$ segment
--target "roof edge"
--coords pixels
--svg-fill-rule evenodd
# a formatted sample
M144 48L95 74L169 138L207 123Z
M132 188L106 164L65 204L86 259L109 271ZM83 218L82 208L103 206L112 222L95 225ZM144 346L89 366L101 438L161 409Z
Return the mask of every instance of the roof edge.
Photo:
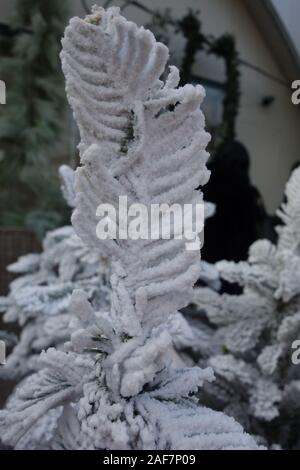
M279 66L284 77L291 82L300 77L300 58L293 43L291 38L275 8L270 0L261 0L257 1L249 0L244 0L247 9L253 18L265 40L271 45L276 43L276 47L271 47L271 52Z

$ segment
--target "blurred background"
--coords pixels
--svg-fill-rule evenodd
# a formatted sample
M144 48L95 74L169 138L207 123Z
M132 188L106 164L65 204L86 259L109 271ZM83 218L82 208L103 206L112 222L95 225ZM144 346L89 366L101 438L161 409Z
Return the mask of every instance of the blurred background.
M222 225L231 223L230 215L224 220L212 220L206 239L212 241L203 253L208 261L223 259L244 259L247 248L253 240L262 236L272 239L276 237L273 231L275 213L282 200L284 187L293 166L300 158L300 108L291 103L291 83L300 77L300 32L297 22L300 15L300 2L296 0L177 0L126 1L99 1L101 5L121 6L126 17L150 28L160 40L168 44L171 54L170 63L176 64L181 70L182 82L200 83L205 86L207 95L203 106L209 130L212 134L210 165L214 175L204 197L220 207L225 198L229 202L223 206L223 212L235 212L235 218L241 217L232 232L226 235L233 247L235 236L244 243L231 254L224 246L212 257L211 251L217 242L214 236ZM6 272L6 266L22 254L40 250L40 242L47 231L69 223L70 211L61 195L58 168L63 163L75 168L78 162L77 150L78 132L65 98L64 84L59 62L60 40L69 18L75 15L84 16L95 1L85 0L46 1L38 0L0 0L0 79L6 83L6 104L0 105L0 292L4 296L12 276ZM234 186L238 180L241 184L225 197L228 187ZM251 220L253 230L245 222L246 218Z

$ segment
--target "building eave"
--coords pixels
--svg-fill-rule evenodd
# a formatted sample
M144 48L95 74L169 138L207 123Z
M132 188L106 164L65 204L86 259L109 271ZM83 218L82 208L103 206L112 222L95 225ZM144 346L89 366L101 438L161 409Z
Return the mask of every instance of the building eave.
M300 59L291 39L276 10L270 0L261 0L257 1L249 0L244 0L246 7L253 18L258 28L266 41L270 46L271 51L283 74L287 80L291 82L296 79L300 79Z

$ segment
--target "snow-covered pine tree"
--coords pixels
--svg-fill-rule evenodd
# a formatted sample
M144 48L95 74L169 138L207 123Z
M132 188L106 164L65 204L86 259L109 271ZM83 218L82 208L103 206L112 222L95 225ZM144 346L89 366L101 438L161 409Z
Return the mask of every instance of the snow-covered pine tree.
M193 189L207 181L208 173L205 166L208 137L204 130L204 119L199 107L204 95L202 87L189 85L178 89L179 72L173 67L165 83L159 80L168 59L168 48L155 41L153 34L120 17L119 10L94 7L93 13L84 20L73 18L67 28L63 42L62 63L67 82L67 91L81 134L80 152L82 165L76 172L76 208L72 220L75 230L85 243L111 257L112 274L111 278L112 298L110 313L95 311L82 290L73 292L71 309L73 317L70 326L71 337L64 352L51 347L40 358L41 369L23 382L0 415L0 434L4 442L17 448L92 449L230 449L256 448L256 444L232 418L200 406L191 394L214 376L211 369L189 368L177 369L171 366L169 353L172 339L169 333L170 316L190 301L199 271L199 252L186 250L184 240L112 240L100 241L96 236L96 209L101 202L108 202L116 206L119 195L127 195L130 201L142 202L148 205L154 202L198 202L201 194Z
M236 283L243 287L243 293L239 295L222 295L208 288L200 288L196 290L194 303L198 306L198 312L193 311L192 324L201 331L201 340L198 346L201 357L200 364L213 366L217 380L202 389L202 399L216 409L223 410L234 417L243 424L249 432L259 435L270 444L280 445L284 448L300 449L300 366L292 363L294 341L300 340L300 169L296 169L286 187L286 201L279 212L283 225L277 228L279 236L277 246L266 240L257 241L251 246L248 261L237 263L221 261L216 265L221 278L231 283Z
M8 349L13 349L7 360L6 366L0 369L0 380L18 381L36 369L36 362L42 350L52 346L61 347L68 337L69 333L67 329L70 319L69 307L72 292L77 289L81 289L86 292L89 300L95 309L108 309L110 304L110 292L109 281L110 273L109 262L96 251L84 245L71 226L66 226L47 233L43 243L43 250L41 254L30 254L22 257L6 269L20 277L11 283L8 296L0 298L0 313L7 326L7 331L0 331L0 339L5 340ZM189 326L182 316L178 313L170 326L170 331L177 350L180 351L192 346L197 349L198 339L198 333ZM60 169L60 175L63 182L61 189L65 199L70 207L74 207L75 200L74 185L74 171L64 164ZM205 285L209 285L217 289L219 285L218 273L216 268L202 261L201 266L200 278ZM19 338L14 334L10 333L10 325L17 323L21 329ZM213 205L205 204L205 214L208 218L214 211Z
M109 284L110 270L108 260L101 256L99 252L84 245L71 226L66 226L47 233L43 243L43 250L41 254L31 254L24 256L8 267L8 271L20 276L11 283L8 296L0 298L0 313L7 326L7 331L0 331L0 339L5 340L8 349L13 349L8 357L5 367L0 368L0 380L18 381L35 370L37 360L42 350L52 346L61 347L68 338L69 333L67 329L70 319L70 301L72 292L77 289L85 290L89 300L95 309L109 309L110 303L110 289ZM170 324L170 331L176 348L179 353L188 347L197 348L198 340L198 332L190 327L179 312ZM69 167L65 165L60 168L60 174L63 181L62 192L66 201L70 207L74 207L75 198L74 187L74 171ZM201 266L200 278L204 285L208 285L217 289L219 285L218 273L216 268L202 261ZM11 324L16 324L22 329L19 338L9 332ZM214 209L212 205L206 204L206 217L210 216Z
M8 267L9 271L20 276L11 283L8 296L0 298L0 313L9 330L10 324L17 323L22 330L18 340L3 330L0 334L6 340L8 347L11 342L15 346L8 358L5 367L0 368L0 380L10 380L17 381L36 369L36 362L42 350L52 346L60 347L68 338L68 332L67 327L70 321L69 306L72 293L75 289L81 289L85 291L89 300L95 308L109 308L110 303L109 272L108 262L97 252L86 247L75 233L72 226L66 226L47 233L43 243L43 250L41 254L31 254L23 256L16 262ZM66 200L70 207L74 206L73 170L66 166L61 166L60 172L63 182L62 191Z

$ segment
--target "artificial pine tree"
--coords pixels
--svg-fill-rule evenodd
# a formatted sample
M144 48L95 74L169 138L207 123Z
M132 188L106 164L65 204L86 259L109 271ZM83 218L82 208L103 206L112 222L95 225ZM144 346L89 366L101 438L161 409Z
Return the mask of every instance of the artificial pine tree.
M87 248L76 235L72 226L65 226L48 233L43 241L43 250L41 254L31 254L23 256L7 268L9 271L20 276L10 284L9 294L5 297L0 297L0 313L9 330L11 324L17 323L22 330L18 340L7 331L0 332L7 345L13 344L14 348L8 357L5 367L0 369L0 380L18 381L36 369L37 360L42 350L52 346L61 347L68 337L67 327L70 321L69 306L72 292L77 289L81 289L86 293L89 300L95 308L109 308L110 302L110 290L108 286L109 274L109 262L96 252ZM74 190L73 186L74 172L71 168L64 165L60 169L60 174L63 181L62 191L66 201L70 207L74 206Z
M16 0L14 14L11 20L11 24L14 30L20 32L11 38L10 50L1 58L0 77L7 85L7 102L0 117L0 142L1 158L0 162L1 208L0 224L5 225L26 225L33 229L41 236L46 230L61 225L66 217L66 209L60 195L59 186L53 166L53 146L58 143L61 135L61 120L64 119L65 107L63 80L58 58L61 37L66 23L68 2L56 0L47 1L41 0Z
M292 358L297 352L294 348L300 338L300 169L296 169L286 187L286 201L279 212L282 223L278 228L279 239L276 246L266 240L255 242L250 249L248 262L235 263L224 261L217 263L216 267L221 278L230 283L238 284L244 289L241 295L222 295L208 288L197 288L194 302L199 310L192 312L191 324L201 332L198 348L200 355L200 364L213 366L217 380L202 389L201 397L206 403L235 417L250 433L259 435L268 444L279 445L283 448L300 449L300 366L293 363Z
M205 165L208 156L205 150L209 138L204 129L204 119L199 107L203 97L203 87L187 85L178 89L179 75L177 68L172 67L166 83L159 80L168 59L168 49L156 41L151 33L125 20L114 7L106 11L94 6L93 13L84 20L73 18L64 36L62 59L68 94L81 134L80 154L82 166L77 170L75 179L76 207L72 220L75 231L87 245L110 257L112 273L111 280L112 295L110 312L95 310L81 289L73 293L70 309L72 320L69 326L70 340L63 351L52 348L41 354L39 371L25 380L10 399L5 410L0 413L0 434L4 442L19 448L86 449L233 449L256 448L256 444L233 419L198 405L194 393L204 382L213 380L212 368L177 368L171 365L172 339L169 333L173 315L190 301L199 271L199 251L186 251L185 240L99 240L96 236L96 207L105 201L116 206L119 195L127 195L131 202L142 202L148 206L152 203L195 203L201 200L201 193L192 189L206 183L208 175Z
M8 329L0 332L0 339L5 340L8 349L13 349L8 357L5 367L0 369L0 381L8 380L17 382L30 373L36 368L37 359L42 350L51 346L61 347L68 337L67 326L71 318L69 309L72 291L80 288L86 292L89 300L95 308L110 308L110 292L109 283L110 271L108 259L103 257L96 251L84 245L71 226L65 226L47 233L43 241L43 250L41 254L30 254L23 256L6 269L19 277L10 284L9 293L6 297L0 297L0 313ZM197 350L198 338L198 332L190 327L182 315L178 313L173 319L170 331L177 350L182 355L185 348L194 346ZM74 208L75 195L74 190L74 171L64 164L59 171L63 183L61 189L68 206ZM200 279L203 284L215 288L219 288L219 280L217 270L206 262L201 263ZM19 338L8 330L16 323L20 326L21 332ZM214 210L213 204L206 204L206 217L210 216Z

